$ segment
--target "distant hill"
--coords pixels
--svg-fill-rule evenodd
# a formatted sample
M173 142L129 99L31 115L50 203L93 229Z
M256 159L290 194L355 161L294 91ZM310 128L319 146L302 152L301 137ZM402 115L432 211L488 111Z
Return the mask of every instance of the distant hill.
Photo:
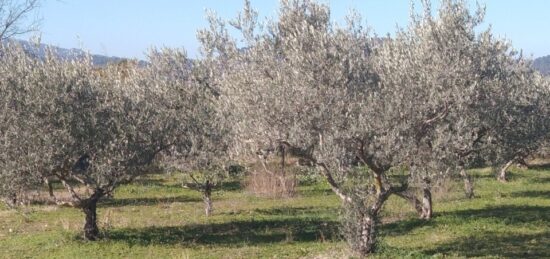
M544 75L550 75L550 55L548 55L546 56L540 57L535 59L533 63L534 68L539 71Z
M46 55L47 48L51 48L60 58L68 60L75 60L83 57L88 53L82 50L74 48L70 49L63 48L45 44L40 44L37 46L27 41L20 40L16 41L21 44L26 49L40 58L44 58ZM127 58L123 58L114 56L108 56L93 54L91 54L92 61L93 65L101 67L110 64L117 63L124 60L128 60ZM139 60L139 65L144 65L147 63L145 61Z

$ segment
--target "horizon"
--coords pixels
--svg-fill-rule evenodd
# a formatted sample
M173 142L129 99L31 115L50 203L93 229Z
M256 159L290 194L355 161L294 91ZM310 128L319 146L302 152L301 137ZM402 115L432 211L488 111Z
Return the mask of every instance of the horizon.
M42 19L41 25L37 33L19 39L27 40L38 35L42 43L68 49L74 48L86 50L93 54L126 58L146 59L146 51L153 47L184 48L192 59L198 56L199 43L196 37L196 30L207 27L206 10L212 10L224 19L230 19L236 16L244 5L244 0L227 0L222 4L213 0L203 0L191 2L173 2L166 0L155 1L133 0L121 0L114 2L99 0L92 2L72 2L57 0L45 0L37 13ZM514 48L522 51L526 56L534 58L550 55L550 35L543 32L550 27L550 19L546 19L545 11L550 9L550 1L536 0L526 2L515 0L487 0L479 2L486 5L485 21L479 29L487 28L490 24L495 36L511 41ZM329 4L331 11L331 20L341 24L350 9L356 9L373 32L379 35L393 34L399 25L401 29L409 24L410 1L393 1L327 0L318 2ZM263 21L268 17L276 17L278 10L279 0L251 0L252 7L259 12L259 20ZM476 1L467 0L471 10L475 10ZM420 2L415 0L416 11L420 8ZM439 1L433 1L435 13Z

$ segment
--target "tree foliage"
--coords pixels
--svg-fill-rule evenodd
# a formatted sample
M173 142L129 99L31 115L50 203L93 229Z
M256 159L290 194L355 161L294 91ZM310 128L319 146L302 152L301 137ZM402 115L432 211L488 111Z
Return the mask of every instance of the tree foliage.
M538 141L541 129L548 116L539 109L548 92L539 85L540 78L516 52L504 41L494 38L489 30L477 34L476 27L483 21L483 8L472 14L463 1L443 1L437 17L433 17L428 0L423 3L423 13L416 15L408 28L399 30L395 38L378 38L370 36L357 16L349 16L347 26L337 26L331 22L328 7L311 1L282 1L277 20L268 20L263 27L256 19L257 15L247 3L243 12L231 24L242 33L243 43L231 38L222 20L212 18L211 29L205 36L204 48L226 65L228 71L221 75L221 96L234 127L237 142L233 148L235 153L252 155L260 150L275 150L277 146L285 146L292 155L309 160L318 167L338 196L354 211L352 221L359 222L355 250L362 254L372 253L375 243L375 228L382 205L390 194L401 191L406 185L392 183L387 174L390 169L399 166L407 168L412 179L420 178L426 184L439 175L449 174L471 165L481 156L486 162L495 163ZM367 176L360 176L360 183L353 179L357 165L367 166Z
M16 182L22 182L16 187L24 190L32 185L31 180L46 176L53 176L60 180L70 193L74 204L83 209L86 215L85 237L92 240L98 238L98 230L95 222L96 204L104 196L113 192L118 185L155 170L152 166L163 161L201 161L202 155L209 148L207 139L215 142L220 136L214 129L205 127L213 121L210 102L202 88L193 86L186 77L190 72L190 67L181 67L182 63L176 63L177 59L187 60L180 52L173 55L152 54L151 64L143 69L132 62L100 69L93 68L89 59L70 62L57 59L53 53L44 60L35 59L19 46L11 46L4 51L2 66L4 78L1 82L3 103L2 116L4 121L2 131L2 175Z
M57 59L52 53L43 60L36 59L19 46L5 46L1 52L0 111L0 194L17 198L17 192L33 188L44 177L57 177L72 195L74 201L86 214L85 237L97 239L96 203L121 184L151 171L156 164L175 171L204 173L192 176L193 184L204 193L207 215L211 212L212 169L221 168L224 160L264 159L275 152L293 156L315 167L343 203L345 232L352 249L362 257L375 251L378 224L383 206L392 193L416 201L416 197L406 192L412 187L423 188L422 217L431 218L431 184L439 179L475 166L498 164L542 148L550 130L550 89L548 84L508 42L494 37L489 29L479 32L477 28L483 20L484 8L471 12L464 1L442 0L438 15L433 15L430 1L423 1L421 13L412 12L410 25L397 31L395 36L382 38L372 35L358 14L352 13L343 25L332 23L329 7L310 0L283 0L277 18L262 22L247 0L243 11L233 20L227 22L213 15L209 16L210 26L197 34L202 44L200 60L188 60L184 51L173 49L152 50L145 68L131 61L99 69L92 66L89 58L70 62ZM231 37L229 25L241 33L238 38Z

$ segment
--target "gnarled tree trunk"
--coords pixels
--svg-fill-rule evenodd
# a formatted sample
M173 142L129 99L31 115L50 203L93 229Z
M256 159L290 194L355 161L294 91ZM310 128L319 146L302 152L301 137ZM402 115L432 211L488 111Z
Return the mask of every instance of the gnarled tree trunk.
M355 208L360 210L358 221L357 231L358 237L354 238L357 242L352 246L353 250L361 257L365 257L375 252L377 243L377 226L379 214L383 205L391 193L389 189L381 188L377 194L376 193L375 199L370 207L364 207L359 205ZM380 174L375 174L375 176L382 175ZM360 202L355 204L362 204Z
M85 215L84 235L85 239L92 241L99 239L99 229L97 225L97 204L99 200L104 194L103 190L95 190L93 194L88 199L82 200L80 204L81 208Z

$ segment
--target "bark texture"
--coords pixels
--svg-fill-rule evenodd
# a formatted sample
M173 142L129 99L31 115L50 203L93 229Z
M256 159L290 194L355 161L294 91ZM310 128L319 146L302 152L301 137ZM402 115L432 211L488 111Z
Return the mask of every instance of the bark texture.
M375 252L376 242L376 218L372 215L367 214L362 217L360 221L360 234L358 246L356 251L361 257L365 257L370 254Z
M104 194L102 190L96 190L91 196L91 197L81 202L81 208L85 215L84 236L86 240L93 241L99 239L99 229L97 225L97 204L99 200Z
M427 220L432 218L432 211L433 213L432 206L432 201L431 188L429 184L429 182L425 182L425 186L423 188L422 208L422 212L421 217L423 219L427 219Z

